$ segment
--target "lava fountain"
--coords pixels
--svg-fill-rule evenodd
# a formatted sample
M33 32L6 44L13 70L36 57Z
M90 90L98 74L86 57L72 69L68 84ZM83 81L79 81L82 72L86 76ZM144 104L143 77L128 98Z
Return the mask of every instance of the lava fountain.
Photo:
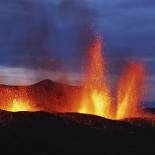
M11 105L10 106L9 108L8 106L8 111L16 112L21 111L32 111L32 106L29 106L31 105L27 102L29 101L25 101L14 99Z
M121 77L118 84L117 99L117 109L116 118L119 119L126 117L136 117L141 115L142 114L142 110L140 104L142 97L143 99L144 89L144 68L142 64L134 63L130 63L127 68L121 76Z
M93 46L90 48L88 56L88 66L86 70L86 77L83 84L84 88L82 94L82 98L78 112L82 113L86 113L91 114L102 116L109 118L113 118L112 109L112 98L110 94L110 91L109 86L107 81L105 65L105 60L103 55L102 54L102 46L100 38L98 38L93 42Z
M30 97L29 98L28 90L27 88L17 87L2 86L4 87L0 88L0 98L1 100L0 105L0 109L13 112L24 111L37 111L39 110L35 105Z
M98 38L93 42L93 44L89 51L88 58L89 58L87 67L86 71L86 75L83 84L82 98L80 102L80 107L77 112L90 114L97 115L111 119L121 119L129 117L137 117L141 115L142 115L142 110L140 106L141 99L143 98L144 82L144 68L143 64L139 63L129 63L128 66L123 73L118 83L118 88L116 94L117 94L115 99L111 94L110 88L108 83L106 70L105 63L105 58L103 54L102 56L102 45L101 40L102 39ZM116 103L113 102L116 101Z

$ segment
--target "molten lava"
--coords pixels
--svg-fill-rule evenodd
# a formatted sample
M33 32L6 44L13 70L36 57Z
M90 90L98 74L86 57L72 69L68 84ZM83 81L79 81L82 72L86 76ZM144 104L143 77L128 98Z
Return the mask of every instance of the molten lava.
M86 77L84 83L84 88L82 97L82 101L81 101L79 110L77 110L81 113L84 113L93 114L110 118L114 117L113 116L112 111L112 107L111 102L112 104L112 99L110 93L110 91L106 76L105 64L105 60L103 56L102 55L102 46L100 38L97 38L93 44L94 45L90 48L88 56L89 60L88 61L89 64L86 70Z
M139 117L142 112L140 105L139 105L143 95L144 85L144 69L143 64L131 63L130 63L125 71L121 76L120 80L119 81L117 93L115 101L116 101L116 104L113 103L113 98L110 92L110 88L107 79L106 75L105 62L105 58L102 54L102 46L100 38L97 38L94 42L92 46L89 51L88 57L89 57L87 70L86 71L86 76L84 80L84 88L82 92L82 98L80 102L80 107L77 112L92 114L102 116L111 119L121 119L129 117Z
M26 100L18 99L14 99L9 103L7 104L2 106L1 109L4 110L13 112L26 111L38 111L38 109L31 105L29 101L25 99Z
M120 119L126 117L135 117L140 116L140 115L142 112L140 105L140 98L141 100L143 96L144 84L144 68L142 64L141 64L132 63L128 65L128 67L123 74L120 79L118 86L117 102L118 106L116 116L117 119Z
M14 99L12 103L12 105L10 105L9 109L8 107L8 111L16 112L21 111L32 111L32 107L30 105L27 101L25 101Z
M1 87L0 88L0 109L13 112L24 111L37 111L36 105L35 105L33 100L30 98L29 89L28 87L23 87L13 86L11 87L3 85L5 86Z

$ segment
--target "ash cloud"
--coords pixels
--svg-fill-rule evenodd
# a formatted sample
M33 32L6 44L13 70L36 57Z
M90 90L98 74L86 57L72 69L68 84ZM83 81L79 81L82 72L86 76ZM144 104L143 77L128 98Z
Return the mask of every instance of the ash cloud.
M75 70L79 70L80 59L83 55L83 52L87 49L89 42L89 38L91 38L91 32L89 27L92 23L94 12L90 9L84 1L68 0L55 1L51 1L45 0L46 1L32 0L24 0L20 1L16 0L13 2L10 0L6 1L1 1L0 4L1 8L0 25L1 28L0 33L0 47L2 52L0 54L0 59L1 65L12 67L16 67L37 70L39 75L35 75L37 80L37 76L46 76L45 73L58 71L59 72L67 70L71 71Z

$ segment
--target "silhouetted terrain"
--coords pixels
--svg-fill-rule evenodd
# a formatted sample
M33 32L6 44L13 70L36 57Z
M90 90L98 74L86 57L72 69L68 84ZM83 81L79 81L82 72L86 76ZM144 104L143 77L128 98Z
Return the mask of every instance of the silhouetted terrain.
M97 116L80 114L72 113L56 113L34 112L22 112L14 113L2 111L0 113L1 118L0 127L0 154L34 154L38 155L55 154L95 154L114 155L118 154L122 155L141 154L151 154L155 153L154 145L155 143L155 123L150 120L138 119L139 124L132 119L127 121L114 121L103 118Z

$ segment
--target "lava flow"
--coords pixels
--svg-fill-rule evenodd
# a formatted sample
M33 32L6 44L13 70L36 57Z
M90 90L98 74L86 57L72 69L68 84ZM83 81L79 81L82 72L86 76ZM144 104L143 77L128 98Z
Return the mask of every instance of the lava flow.
M85 113L97 115L111 119L120 119L140 116L142 114L142 110L139 104L140 104L141 100L143 96L144 76L144 69L143 64L131 63L129 63L129 64L125 71L121 76L120 80L119 81L117 92L116 99L112 99L114 98L111 94L109 85L107 79L107 75L105 65L105 58L102 54L102 48L101 39L97 38L93 44L89 51L89 60L88 62L89 64L86 71L86 77L84 81L84 88L82 92L82 98L80 102L80 107L77 112L84 113ZM118 103L114 103L115 100Z

